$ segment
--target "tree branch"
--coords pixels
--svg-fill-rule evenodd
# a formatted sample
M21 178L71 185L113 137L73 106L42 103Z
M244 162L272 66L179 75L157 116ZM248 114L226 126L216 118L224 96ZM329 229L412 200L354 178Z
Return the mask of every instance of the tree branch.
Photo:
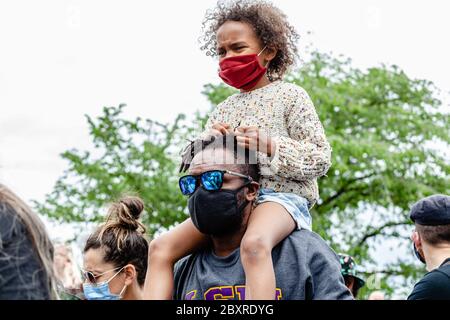
M373 172L369 174L361 177L351 179L346 182L336 193L325 200L319 205L321 206L325 206L327 205L339 197L343 194L348 191L348 187L352 184L358 181L363 180L372 176L376 174L377 173Z
M373 274L377 274L394 275L404 275L404 271L402 270L394 270L390 269L392 270L375 270L368 272L370 271L360 271L360 273L365 275L368 276L372 275Z
M363 245L366 240L370 238L380 234L384 229L396 226L405 225L409 224L409 221L403 220L405 221L395 222L389 222L379 227L374 229L370 232L365 234L357 244L356 246L360 246Z

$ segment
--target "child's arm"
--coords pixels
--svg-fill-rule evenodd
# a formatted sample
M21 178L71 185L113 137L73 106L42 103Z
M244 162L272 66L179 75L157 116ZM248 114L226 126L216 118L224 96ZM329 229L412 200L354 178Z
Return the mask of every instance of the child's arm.
M272 137L272 141L275 145L274 152L271 159L268 163L273 173L288 178L301 181L319 177L325 175L331 165L331 147L325 135L324 129L321 123L314 106L308 94L300 87L297 96L286 113L286 121L289 137L280 136L276 137Z
M167 300L172 299L173 291L173 266L178 260L190 254L206 245L209 241L209 237L199 232L190 219L186 220L168 232L153 240L150 244L148 260L148 268L145 282L143 298L147 300Z
M269 161L262 159L261 164L266 163L270 166L272 173L288 178L301 181L319 177L325 175L331 164L331 148L326 138L323 127L320 121L313 104L308 95L302 88L298 88L298 95L286 112L286 121L289 137L281 136L269 137L265 133L254 126L248 127L241 127L236 130L238 144L242 147L260 151L269 157Z

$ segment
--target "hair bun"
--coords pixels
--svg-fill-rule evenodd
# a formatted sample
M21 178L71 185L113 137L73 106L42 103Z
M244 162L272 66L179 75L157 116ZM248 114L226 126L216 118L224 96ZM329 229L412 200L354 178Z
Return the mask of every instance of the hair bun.
M119 201L112 204L109 210L109 216L107 220L107 226L115 226L121 228L133 230L143 229L145 233L145 229L142 223L138 221L141 215L144 210L144 203L140 198L132 196L127 196L120 199Z
M136 197L129 196L121 199L119 202L125 206L128 210L130 214L134 219L138 220L140 217L144 209L144 204L142 200L140 198Z

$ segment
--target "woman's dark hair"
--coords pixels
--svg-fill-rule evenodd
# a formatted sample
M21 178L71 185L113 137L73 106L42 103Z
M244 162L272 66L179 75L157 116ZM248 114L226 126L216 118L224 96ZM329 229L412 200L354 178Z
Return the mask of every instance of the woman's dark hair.
M137 273L137 280L141 287L144 283L147 269L148 249L148 242L144 235L146 230L143 224L138 220L144 209L144 202L138 197L127 196L110 206L106 222L95 231L88 239L83 251L86 252L90 249L96 249L101 248L104 253L103 260L107 263L111 263L117 268L122 267L128 264L132 264L136 269Z
M297 49L296 42L300 38L293 26L288 23L286 15L279 9L275 7L272 3L264 1L241 0L241 1L234 0L232 1L218 1L217 6L213 9L207 11L203 22L202 35L200 39L201 46L201 50L205 50L207 55L217 56L217 43L216 34L221 25L228 21L236 21L248 23L253 29L256 35L260 40L262 45L277 51L277 54L269 64L267 74L270 81L281 79L289 67L294 64L297 56Z
M0 231L0 236L14 235L14 241L4 243L0 237L0 259L5 260L7 268L2 272L9 272L13 269L18 272L17 276L13 274L8 274L10 285L14 285L16 278L20 283L16 290L21 290L17 297L28 299L42 299L43 297L53 299L60 299L57 290L56 279L53 267L53 255L54 251L53 246L44 225L35 212L30 207L8 188L0 183L0 217L1 223L10 224L12 229L7 233L2 235ZM12 256L5 251L8 246L13 248L14 253ZM20 274L22 267L29 271L25 274ZM36 270L36 265L29 260L33 262L36 257L39 266ZM35 290L39 284L40 288L39 293ZM22 229L26 236L22 236ZM39 283L41 278L44 283ZM24 257L19 255L25 253ZM30 257L30 250L33 255Z

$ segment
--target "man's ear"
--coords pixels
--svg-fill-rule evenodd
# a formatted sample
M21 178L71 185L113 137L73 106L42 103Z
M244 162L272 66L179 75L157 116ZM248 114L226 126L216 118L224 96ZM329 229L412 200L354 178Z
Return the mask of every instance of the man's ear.
M247 187L247 191L245 196L247 201L251 202L255 200L258 194L260 187L259 183L252 181Z
M130 264L128 264L123 270L123 271L125 275L125 284L127 285L131 285L137 277L137 273L135 268L134 265Z
M420 235L418 232L418 231L414 230L411 236L411 239L414 243L417 249L418 250L422 248L422 243Z

